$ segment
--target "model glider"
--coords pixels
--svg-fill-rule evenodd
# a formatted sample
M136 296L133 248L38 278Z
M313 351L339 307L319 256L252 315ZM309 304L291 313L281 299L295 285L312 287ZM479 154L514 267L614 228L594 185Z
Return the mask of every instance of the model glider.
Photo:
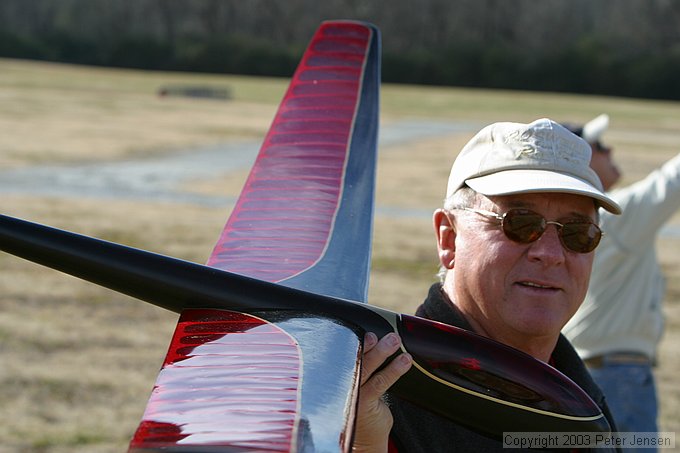
M414 367L391 389L401 397L492 437L507 431L609 432L609 426L595 403L573 382L549 366L511 348L452 326L392 312L367 304L377 140L380 76L380 42L378 30L370 24L350 21L322 22L305 52L282 101L243 190L206 266L200 265L0 215L0 249L182 314L141 422L130 444L130 452L152 451L193 452L346 452L351 449L364 333L371 330L381 336L395 330L414 359Z

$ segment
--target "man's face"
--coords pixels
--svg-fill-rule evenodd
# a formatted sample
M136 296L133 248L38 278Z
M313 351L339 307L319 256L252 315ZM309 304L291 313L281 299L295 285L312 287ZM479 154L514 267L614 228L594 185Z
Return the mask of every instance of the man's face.
M595 171L600 179L605 190L609 190L620 178L621 174L620 170L614 162L612 154L612 149L598 144L591 145L592 155L590 164L591 168Z
M551 224L537 241L527 244L513 242L505 236L499 225L499 221L473 212L455 210L455 262L453 270L454 285L452 298L477 330L487 336L522 349L522 344L540 337L555 337L581 304L586 294L594 253L581 254L565 249L559 239L557 227ZM483 198L478 208L502 214L512 208L526 208L542 215L549 221L563 222L574 219L596 220L596 208L591 198L568 194L524 194Z

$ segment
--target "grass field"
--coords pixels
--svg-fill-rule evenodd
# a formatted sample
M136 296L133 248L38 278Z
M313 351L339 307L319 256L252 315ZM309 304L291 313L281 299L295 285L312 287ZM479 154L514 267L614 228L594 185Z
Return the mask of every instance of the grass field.
M0 254L0 423L0 452L124 452L141 416L176 323L176 315L5 254ZM59 164L102 162L157 155L204 145L262 139L289 80L280 79L127 71L0 59L0 170L44 163ZM557 94L385 85L381 94L383 124L405 120L486 123L502 120L527 121L546 116L559 121L584 121L606 111L613 121L607 136L625 173L624 183L638 179L678 151L680 111L679 103ZM378 171L377 205L386 208L376 216L370 295L370 303L410 313L421 301L436 272L436 256L429 218L422 215L391 215L384 212L427 212L439 207L451 162L472 133L455 133L445 136L381 148ZM84 197L63 198L0 193L0 212L196 262L205 262L231 208L132 200L101 200ZM680 234L666 234L660 239L659 251L668 280L666 335L661 346L657 375L661 399L661 429L680 433L680 270ZM157 96L159 87L173 84L227 87L234 97L226 101ZM236 196L247 174L239 170L214 180L197 182L196 191ZM679 227L680 216L670 222Z

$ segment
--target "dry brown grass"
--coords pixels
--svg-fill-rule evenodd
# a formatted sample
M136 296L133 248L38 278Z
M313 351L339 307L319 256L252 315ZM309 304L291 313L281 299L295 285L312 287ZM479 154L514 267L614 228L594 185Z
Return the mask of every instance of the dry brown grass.
M176 315L4 254L0 254L0 416L0 452L123 452L142 414L176 321ZM282 80L122 71L0 60L0 168L15 167L44 162L105 161L233 140L251 140L265 133L288 81ZM530 120L544 116L581 121L609 111L613 120L607 139L614 145L628 180L636 179L676 152L679 141L680 107L675 103L531 93L389 86L382 88L383 118L385 122L409 118L487 123L498 120ZM405 312L413 312L436 273L436 257L428 212L439 206L451 161L470 133L382 148L379 159L377 203L370 302ZM0 212L122 243L204 263L231 207L211 208L188 205L125 201L76 200L0 194ZM680 432L680 347L680 239L661 238L661 258L670 283L667 300L668 328L663 342L658 376L662 406L662 429ZM154 94L159 86L170 83L228 85L235 97L230 103L190 99L160 99ZM247 173L239 170L220 180L201 182L200 192L237 195ZM380 210L387 207L415 213L411 216L393 216Z

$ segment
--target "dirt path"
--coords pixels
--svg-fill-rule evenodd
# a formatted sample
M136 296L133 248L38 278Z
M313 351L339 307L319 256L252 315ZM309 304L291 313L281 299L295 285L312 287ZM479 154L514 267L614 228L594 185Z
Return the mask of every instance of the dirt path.
M234 202L236 198L219 194L198 193L191 189L191 182L216 179L232 172L248 170L256 158L260 143L243 141L202 147L181 152L175 152L154 157L106 162L52 165L46 164L0 171L0 193L55 196L69 198L101 198L188 203L207 206L223 206ZM388 150L392 146L460 132L474 132L479 126L474 124L422 121L413 120L389 123L381 128L379 140L381 150Z

